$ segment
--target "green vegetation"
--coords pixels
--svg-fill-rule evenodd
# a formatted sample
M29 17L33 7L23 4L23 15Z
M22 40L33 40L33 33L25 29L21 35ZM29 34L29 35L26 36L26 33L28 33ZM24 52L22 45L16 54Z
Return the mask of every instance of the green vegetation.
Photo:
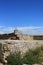
M42 44L41 49L43 52L43 46Z
M20 52L14 54L10 54L7 58L7 63L8 61L7 65L22 65L22 62Z
M40 47L38 47L33 50L28 50L28 52L26 52L26 53L23 57L22 59L20 53L20 52L12 54L11 54L7 57L7 61L8 61L7 65L17 65L28 64L32 65L33 64L41 64L43 61L43 50L42 52L43 48L42 46Z
M43 61L43 46L39 47L38 47L33 50L29 50L25 55L23 58L23 62L27 64L32 64L30 65L38 63L39 64L41 64Z
M25 55L23 58L23 63L27 64L31 64L31 65L36 63L40 63L40 61L39 57L41 52L41 48L39 47L37 47L37 48L33 50L29 50Z

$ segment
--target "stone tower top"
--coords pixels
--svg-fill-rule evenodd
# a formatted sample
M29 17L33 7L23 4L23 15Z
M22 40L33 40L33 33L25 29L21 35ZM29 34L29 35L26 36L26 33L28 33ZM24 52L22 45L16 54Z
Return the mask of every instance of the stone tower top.
M16 35L20 34L19 30L16 28L14 31L15 35Z

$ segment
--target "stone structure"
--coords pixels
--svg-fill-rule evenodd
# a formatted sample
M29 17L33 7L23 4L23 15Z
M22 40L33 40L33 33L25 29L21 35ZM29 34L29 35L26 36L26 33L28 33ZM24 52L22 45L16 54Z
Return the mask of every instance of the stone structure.
M26 34L23 34L18 31L18 29L15 29L13 33L6 34L2 34L2 36L0 33L0 59L3 63L7 61L5 60L7 56L11 53L14 53L16 51L20 51L23 56L25 52L26 53L28 50L29 49L35 48L35 47L43 45L43 34L42 36L40 35L38 36L34 35L34 36Z
M19 40L43 40L43 35L32 35L24 34L20 33L18 29L15 29L14 32L7 34L3 34L1 35L0 33L0 39L4 39L2 40L6 39Z
M33 49L39 46L39 47L43 45L43 41L41 40L42 41L38 40L40 41L36 40L0 40L0 59L3 63L7 61L5 60L6 58L10 53L14 53L20 51L22 56L23 55L29 50L27 49Z

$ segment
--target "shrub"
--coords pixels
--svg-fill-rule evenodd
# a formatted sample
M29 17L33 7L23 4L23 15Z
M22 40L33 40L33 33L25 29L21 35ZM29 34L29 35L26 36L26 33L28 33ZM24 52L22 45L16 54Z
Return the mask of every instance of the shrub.
M32 57L33 55L31 50L27 52L23 58L23 63L26 64L32 64L31 60L32 62Z
M41 51L40 47L37 47L37 48L33 50L29 50L25 55L23 58L23 63L30 64L31 64L31 65L36 63L40 63L40 61L39 56Z
M43 46L42 44L41 49L43 52Z
M37 47L33 50L28 50L28 52L26 52L26 53L23 57L22 59L21 56L20 52L15 53L11 54L7 57L7 65L17 65L28 64L32 65L33 64L37 64L38 62L38 64L42 62L43 62L43 57L41 58L40 59L41 51L41 47Z
M22 62L20 52L12 54L10 54L7 58L7 65L22 65Z
M41 47L37 47L32 51L33 53L33 55L35 55L39 56L41 52Z

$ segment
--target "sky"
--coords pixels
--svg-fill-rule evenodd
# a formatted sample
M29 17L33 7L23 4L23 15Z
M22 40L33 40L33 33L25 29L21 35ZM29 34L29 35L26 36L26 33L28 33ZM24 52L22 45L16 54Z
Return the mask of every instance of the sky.
M0 0L0 31L2 33L3 32L3 28L6 33L6 30L8 31L8 30L11 31L13 27L13 29L17 27L21 28L22 27L22 28L26 28L27 29L27 28L32 28L32 29L35 28L36 31L36 27L40 31L39 29L41 27L42 28L41 30L43 30L43 0ZM34 27L32 28L32 27ZM9 29L10 29L10 30ZM23 29L24 30L24 29ZM41 32L42 32L42 31Z

